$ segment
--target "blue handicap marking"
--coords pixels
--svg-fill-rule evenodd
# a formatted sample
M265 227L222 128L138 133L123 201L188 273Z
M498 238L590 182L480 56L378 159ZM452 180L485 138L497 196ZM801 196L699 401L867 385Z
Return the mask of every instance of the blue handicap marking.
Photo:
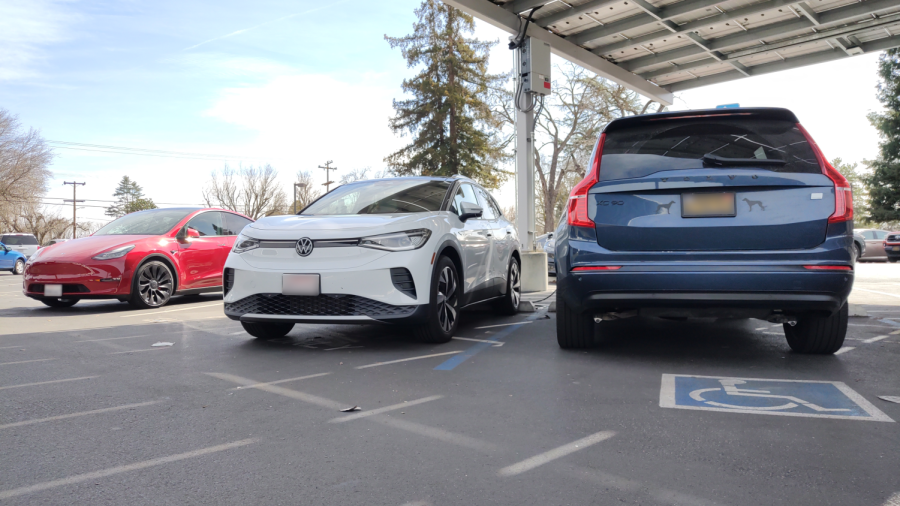
M725 109L738 108L740 107L739 103L732 103L730 104L726 104L718 105L717 104L716 109Z
M842 382L789 380L720 377L663 374L660 395L660 407L669 408L808 417L831 418L893 422L894 421Z

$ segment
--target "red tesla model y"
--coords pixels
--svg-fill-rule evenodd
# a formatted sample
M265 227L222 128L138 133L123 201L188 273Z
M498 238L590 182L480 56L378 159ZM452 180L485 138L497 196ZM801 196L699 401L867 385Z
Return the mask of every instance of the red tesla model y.
M223 267L237 234L252 220L242 215L226 210L202 208L168 208L136 212L117 219L88 237L43 248L29 258L25 268L23 290L26 295L52 307L70 307L82 299L119 299L139 308L153 308L165 305L173 295L190 295L221 290Z

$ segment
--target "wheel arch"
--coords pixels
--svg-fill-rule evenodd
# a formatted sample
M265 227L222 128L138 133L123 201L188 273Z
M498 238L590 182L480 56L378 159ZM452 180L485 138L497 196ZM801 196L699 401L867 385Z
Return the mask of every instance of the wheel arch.
M464 269L462 260L462 256L457 246L451 240L446 240L437 250L435 257L435 260L441 256L448 256L454 264L456 266L458 275L460 280L465 279L464 274Z
M173 289L172 295L176 295L180 285L179 273L174 263L171 259L164 255L155 253L146 256L137 264L132 272L129 289L129 293L131 292L136 274L143 265L150 261L156 260L166 264L171 271L173 275L175 285Z

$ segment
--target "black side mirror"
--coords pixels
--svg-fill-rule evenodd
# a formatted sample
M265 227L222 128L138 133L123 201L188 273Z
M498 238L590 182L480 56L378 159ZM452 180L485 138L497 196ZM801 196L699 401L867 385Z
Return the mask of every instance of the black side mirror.
M471 218L478 218L482 217L483 213L483 208L477 205L466 202L460 202L460 220L464 222Z
M553 234L552 232L548 234L548 240L553 238Z
M187 232L186 234L187 226L183 226L178 232L175 237L177 241L182 243L186 242Z

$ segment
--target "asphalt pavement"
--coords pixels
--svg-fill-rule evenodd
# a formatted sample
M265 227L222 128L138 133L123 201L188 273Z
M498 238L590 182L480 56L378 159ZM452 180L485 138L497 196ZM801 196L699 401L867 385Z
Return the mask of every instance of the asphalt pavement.
M878 397L900 395L900 265L859 264L852 302L869 316L853 317L843 352L834 356L803 356L789 351L781 326L755 320L677 322L643 318L602 323L598 347L585 351L560 351L555 340L555 317L541 301L537 312L495 317L486 307L464 313L457 339L443 345L420 344L405 330L386 326L298 325L284 340L256 341L223 315L219 294L177 299L160 310L137 311L120 302L83 301L71 309L49 309L21 295L20 277L0 274L0 504L433 505L615 505L887 505L900 500L900 405ZM529 294L534 301L551 294Z

